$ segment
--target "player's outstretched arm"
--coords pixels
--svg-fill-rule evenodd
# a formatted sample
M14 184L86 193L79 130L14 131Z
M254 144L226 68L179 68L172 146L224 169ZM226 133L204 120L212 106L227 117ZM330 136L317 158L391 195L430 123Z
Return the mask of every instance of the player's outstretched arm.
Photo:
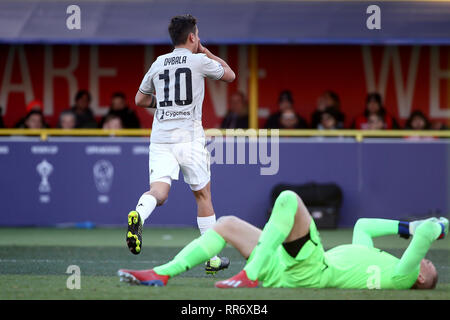
M157 106L157 101L156 97L152 94L145 94L140 91L138 91L135 97L135 102L136 106L142 107L145 108L156 108Z
M202 53L206 55L207 57L220 63L224 69L224 73L220 80L227 82L231 82L235 80L235 76L236 77L234 72L224 60L218 57L213 54L199 42L198 51L198 53Z

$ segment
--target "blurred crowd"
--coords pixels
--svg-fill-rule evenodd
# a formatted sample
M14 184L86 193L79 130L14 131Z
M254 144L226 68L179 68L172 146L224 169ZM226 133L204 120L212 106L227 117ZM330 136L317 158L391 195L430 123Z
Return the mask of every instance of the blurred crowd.
M125 94L121 92L116 92L112 94L108 113L98 121L95 118L90 105L91 101L91 94L86 90L80 90L75 94L74 103L71 108L64 110L59 114L57 128L66 129L89 128L117 129L132 128L140 128L140 122L136 113L128 106ZM16 123L14 128L40 129L50 127L46 122L43 113L44 107L41 101L35 100L26 105L25 116ZM0 114L0 127L4 127L3 121Z
M300 114L295 106L292 91L286 90L280 93L277 103L277 111L271 114L265 123L265 128L270 129L317 129L321 130L342 129L356 129L375 130L394 129L427 130L431 129L436 130L448 129L443 122L436 121L432 123L423 112L416 110L411 113L404 126L402 128L396 119L387 112L383 104L382 98L379 93L369 93L366 98L361 114L347 122L338 94L332 91L326 91L318 97L315 109L308 119ZM230 97L229 110L222 123L221 128L248 128L248 104L244 95L240 92L236 92Z
M299 113L295 105L292 92L287 89L279 93L276 111L267 118L264 127L268 129L317 129L321 130L342 129L361 129L372 130L395 129L424 130L438 130L447 129L446 125L442 122L437 121L431 122L424 113L418 110L412 112L402 128L399 123L386 109L379 93L369 93L366 98L360 114L350 121L346 121L345 109L341 105L340 99L337 93L332 91L325 91L318 97L314 112L308 117ZM72 107L63 111L59 114L57 128L67 129L88 128L120 129L127 128L141 128L139 117L127 103L127 98L123 92L116 92L111 95L109 110L106 115L97 121L91 109L91 94L86 90L81 90L76 93ZM221 128L248 128L249 119L248 112L248 102L244 93L237 91L230 96L227 113L221 122ZM44 108L42 102L35 100L26 105L25 116L15 124L14 128L28 128L33 129L50 128L45 119L43 113ZM0 112L0 128L5 126Z

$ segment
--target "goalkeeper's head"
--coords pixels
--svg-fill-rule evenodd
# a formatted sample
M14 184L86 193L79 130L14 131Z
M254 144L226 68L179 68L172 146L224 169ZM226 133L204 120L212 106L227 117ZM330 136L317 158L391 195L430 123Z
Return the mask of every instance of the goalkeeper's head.
M438 281L438 274L436 269L434 265L430 260L426 259L422 259L421 262L420 266L420 270L418 278L412 288L413 289L433 289L435 288Z
M170 23L168 29L172 42L175 47L180 46L188 46L193 48L192 52L197 52L199 39L198 34L197 21L195 17L189 14L179 15L172 18Z

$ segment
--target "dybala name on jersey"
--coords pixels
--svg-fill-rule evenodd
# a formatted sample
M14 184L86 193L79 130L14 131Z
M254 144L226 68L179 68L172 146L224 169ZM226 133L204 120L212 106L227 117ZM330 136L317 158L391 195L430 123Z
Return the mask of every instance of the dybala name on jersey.
M183 64L187 62L187 56L179 56L175 57L165 58L164 62L164 66L170 65Z

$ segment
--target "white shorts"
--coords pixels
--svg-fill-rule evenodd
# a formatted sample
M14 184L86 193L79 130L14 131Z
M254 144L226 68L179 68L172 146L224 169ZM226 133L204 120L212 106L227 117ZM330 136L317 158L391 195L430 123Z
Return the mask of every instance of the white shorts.
M205 187L210 180L210 155L206 147L205 138L199 138L190 142L168 144L154 143L150 143L149 160L150 184L157 181L166 182L170 184L171 180L178 180L179 172L181 168L185 182L190 185L192 190L197 191Z

